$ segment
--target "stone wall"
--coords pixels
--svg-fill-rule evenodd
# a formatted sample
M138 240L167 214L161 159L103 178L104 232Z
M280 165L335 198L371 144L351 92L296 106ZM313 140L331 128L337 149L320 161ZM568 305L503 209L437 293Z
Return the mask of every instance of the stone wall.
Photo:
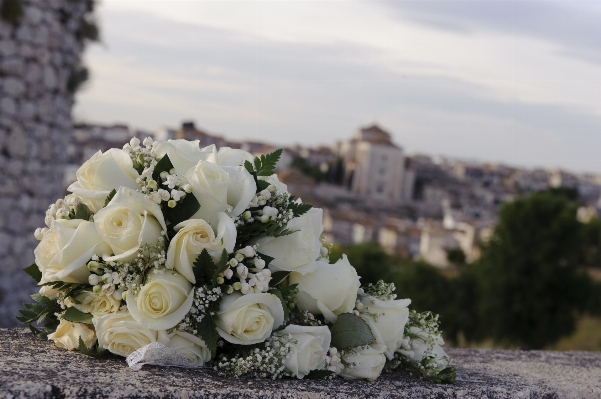
M22 303L30 299L32 280L20 270L33 262L33 250L36 244L33 233L36 227L44 227L44 214L50 203L63 196L62 185L63 169L67 159L66 149L72 129L71 112L74 91L77 81L76 77L81 73L80 54L83 50L86 30L91 25L86 21L92 9L92 0L20 0L23 15L11 21L0 17L0 296L0 326L11 326L17 323L14 317ZM0 0L0 10L5 2L20 3L14 0Z

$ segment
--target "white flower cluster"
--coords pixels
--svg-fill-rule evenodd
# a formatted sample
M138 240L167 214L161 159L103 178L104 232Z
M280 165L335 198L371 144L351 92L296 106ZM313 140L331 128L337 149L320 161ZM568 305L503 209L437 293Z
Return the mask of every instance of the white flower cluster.
M276 379L291 375L286 368L286 361L290 356L295 346L298 342L289 336L283 335L271 335L265 342L263 349L256 348L248 353L241 355L235 355L229 358L225 356L218 361L215 366L215 370L222 376L235 377L255 377Z
M51 204L46 212L45 223L47 227L36 229L34 235L37 240L41 240L44 234L51 226L54 220L62 219L63 220L69 220L74 213L76 208L81 202L81 198L74 194L70 194L63 199L59 199L53 204Z
M396 288L394 283L386 283L382 280L380 280L375 284L369 283L363 290L366 295L369 295L381 300L394 300L398 296L394 292Z
M181 322L177 326L177 330L189 332L194 335L197 335L196 325L201 322L208 313L210 317L215 315L215 312L210 311L212 304L220 300L222 295L222 291L220 287L216 287L209 289L206 287L202 286L197 288L194 294L194 300L191 308L189 312Z
M323 238L323 211L293 198L274 173L281 150L255 158L243 150L211 146L200 149L198 141L172 140L161 142L134 138L122 148L95 153L76 173L77 181L67 188L73 193L51 205L46 213L46 228L36 229L35 264L25 270L40 282L40 296L33 296L38 303L27 307L21 319L26 324L48 319L45 334L59 346L77 350L80 337L86 345L109 351L120 356L162 345L185 357L192 366L213 365L221 375L240 377L348 378L373 380L379 376L385 365L400 365L424 377L441 380L449 361L444 353L436 317L412 313L408 324L410 299L396 300L394 284L379 282L361 289L360 278L346 256L330 264L331 245Z
M230 285L224 287L228 295L236 291L238 291L243 294L267 292L269 289L269 283L271 280L271 271L265 268L266 264L265 262L256 251L256 245L254 246L247 246L236 251L233 257L228 260L228 268L218 277L217 284L223 284L226 280L239 279Z
M174 168L168 171L164 171L160 173L160 181L158 182L152 178L156 166L159 160L152 150L160 143L147 137L140 146L140 139L133 137L129 144L125 144L123 149L131 158L135 169L141 169L140 175L136 178L136 182L140 185L139 191L158 204L165 202L171 208L177 206L178 201L182 200L186 195L192 191L192 187L183 176L178 176L175 172Z
M91 260L87 263L87 267L90 272L88 279L88 283L92 286L92 291L97 294L111 295L116 299L126 299L126 292L136 293L140 288L143 277L151 271L156 274L163 272L165 263L165 256L164 239L160 237L157 244L145 244L137 251L137 255L132 261L106 261L101 257L93 255Z
M265 189L255 195L251 200L245 211L235 221L237 227L247 224L251 224L257 221L261 223L275 222L279 226L285 226L293 217L293 211L286 208L290 200L290 195L285 192L278 192L276 186L272 184Z

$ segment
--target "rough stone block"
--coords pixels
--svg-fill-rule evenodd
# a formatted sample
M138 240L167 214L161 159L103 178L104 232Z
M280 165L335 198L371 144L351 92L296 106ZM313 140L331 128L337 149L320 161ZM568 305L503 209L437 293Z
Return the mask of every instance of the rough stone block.
M16 46L14 41L8 40L3 40L1 41L0 42L0 53L3 57L7 57L12 55L15 54L16 50Z
M458 398L471 399L480 398L497 399L522 398L526 399L599 398L601 394L599 371L601 367L601 353L571 352L566 353L535 351L449 350L457 369L456 384L442 385L425 382L405 373L395 372L383 374L376 382L333 380L305 380L235 379L220 377L212 369L187 369L147 366L137 372L130 370L122 358L93 359L79 353L56 348L52 343L38 340L26 329L2 329L0 335L0 395L24 398L77 398L81 397L126 398L295 398L389 398L393 399Z
M2 90L12 96L18 96L22 94L25 90L25 86L21 80L14 77L8 77L2 80Z
M11 98L5 97L0 100L0 112L5 113L11 116L15 115L17 111L17 109L16 102Z
M25 18L27 22L33 25L35 25L39 24L42 20L44 15L43 13L39 8L35 7L26 7L25 10Z
M23 70L23 63L22 59L15 57L8 57L1 61L0 70L7 75L20 75Z

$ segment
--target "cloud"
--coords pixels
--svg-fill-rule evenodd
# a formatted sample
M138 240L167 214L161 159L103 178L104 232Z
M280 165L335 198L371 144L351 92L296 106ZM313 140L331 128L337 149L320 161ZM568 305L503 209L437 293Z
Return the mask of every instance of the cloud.
M404 52L390 53L388 49L349 41L298 42L271 40L231 30L169 20L141 12L105 11L103 29L106 48L92 48L86 56L94 74L88 90L80 94L75 112L78 117L101 122L124 121L138 127L153 129L163 125L175 126L185 119L195 119L198 125L232 139L258 139L277 143L330 144L335 140L348 138L357 127L376 120L393 133L397 142L409 151L451 155L530 165L560 166L601 171L600 142L595 133L601 129L601 119L595 112L565 100L581 97L582 89L571 83L560 91L563 101L520 100L513 89L522 83L509 80L469 79L469 74L452 74L453 68L441 58L434 65L427 60L404 58Z
M491 0L473 1L435 0L433 1L381 1L383 5L394 12L400 20L411 20L437 29L470 35L484 31L496 31L511 36L526 36L547 41L559 46L561 54L590 62L601 63L601 8L598 2L576 1L547 1Z

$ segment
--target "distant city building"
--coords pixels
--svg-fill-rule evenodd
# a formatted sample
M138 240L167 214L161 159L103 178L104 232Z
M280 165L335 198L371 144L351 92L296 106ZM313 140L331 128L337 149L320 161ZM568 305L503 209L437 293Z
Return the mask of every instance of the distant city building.
M578 211L578 219L585 223L601 213L601 175L571 173L557 169L524 169L502 165L446 158L421 154L406 156L402 148L393 142L390 134L377 125L358 129L351 139L331 147L305 147L294 145L284 148L276 169L280 181L288 186L290 193L324 210L324 235L332 242L347 245L375 242L390 254L422 259L440 268L453 267L447 258L449 251L461 249L469 262L479 258L481 245L489 239L497 222L497 214L502 204L515 198L551 188L570 188L575 190L582 205ZM107 125L79 124L74 126L74 132L68 149L69 161L64 180L65 188L75 180L75 173L79 166L97 152L121 147L133 137L144 138L151 135L158 140L181 139L198 140L201 148L212 145L244 149L256 156L272 152L281 147L258 141L232 142L221 136L207 133L190 122L185 122L179 129L165 128L153 134L137 130L123 124ZM323 175L306 175L307 170L319 169Z
M376 125L359 129L351 139L338 144L337 156L342 159L344 167L344 181L351 191L365 199L392 204L400 204L403 200L403 184L405 168L403 149L392 142L390 134Z

